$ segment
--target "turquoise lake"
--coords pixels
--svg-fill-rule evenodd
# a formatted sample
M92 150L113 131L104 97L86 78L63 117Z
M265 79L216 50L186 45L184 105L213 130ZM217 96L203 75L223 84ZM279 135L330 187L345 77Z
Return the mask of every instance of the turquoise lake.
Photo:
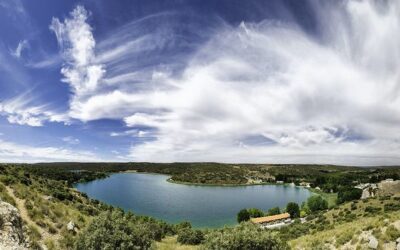
M170 223L177 223L183 221L190 221L194 227L201 228L216 228L236 224L236 214L243 208L250 208L255 207L265 211L272 207L278 206L282 208L289 202L294 201L300 204L313 194L306 189L287 185L265 185L243 186L210 186L188 185L178 184L167 182L169 176L156 174L128 173L116 173L107 178L93 181L86 183L80 183L75 186L78 190L85 193L91 198L97 199L111 205L117 206L135 213L136 214L152 216Z

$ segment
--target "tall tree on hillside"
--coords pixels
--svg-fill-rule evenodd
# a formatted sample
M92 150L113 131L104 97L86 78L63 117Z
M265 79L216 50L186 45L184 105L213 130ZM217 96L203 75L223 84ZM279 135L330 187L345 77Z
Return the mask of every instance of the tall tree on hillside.
M289 213L291 218L296 218L300 217L300 209L298 204L294 202L289 202L287 205L286 209L287 213Z

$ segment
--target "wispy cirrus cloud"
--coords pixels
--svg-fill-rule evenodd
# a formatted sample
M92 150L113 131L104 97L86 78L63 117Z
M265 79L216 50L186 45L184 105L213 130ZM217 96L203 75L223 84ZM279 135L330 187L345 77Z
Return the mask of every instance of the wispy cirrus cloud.
M69 119L66 115L52 111L48 105L34 105L32 96L28 92L7 100L0 103L0 115L5 116L9 123L32 126L35 127L43 126L45 122L61 122L68 123Z
M30 162L63 161L81 161L88 162L101 161L105 160L101 158L95 154L89 151L83 151L67 149L60 147L44 147L32 146L21 144L16 143L0 139L0 162Z
M21 57L23 50L29 48L29 44L27 40L23 40L21 41L20 41L15 49L16 50L11 51L11 53L14 57L19 58Z
M52 25L66 59L67 67L61 70L74 92L70 106L70 116L85 121L105 118L122 119L130 130L147 128L156 132L154 138L132 146L130 156L137 161L191 161L333 163L369 165L398 163L400 148L399 125L400 119L399 70L400 18L397 14L400 10L399 4L395 2L384 4L374 1L364 0L339 3L314 4L314 9L319 28L317 36L309 34L296 24L265 21L258 23L242 23L236 27L222 26L204 42L196 45L191 52L181 57L168 57L169 53L161 53L163 57L156 57L157 52L165 51L173 40L176 51L186 47L185 43L181 44L162 30L154 35L130 36L126 27L141 29L140 23L122 28L125 32L104 40L96 50L96 43L87 20L88 13L79 5L64 22L54 19ZM148 67L138 64L142 59L150 63ZM151 60L162 62L158 67ZM89 71L94 66L93 77Z
M65 136L67 137L63 137L62 140L63 141L69 144L74 145L80 144L80 140L77 138L75 138L71 136Z

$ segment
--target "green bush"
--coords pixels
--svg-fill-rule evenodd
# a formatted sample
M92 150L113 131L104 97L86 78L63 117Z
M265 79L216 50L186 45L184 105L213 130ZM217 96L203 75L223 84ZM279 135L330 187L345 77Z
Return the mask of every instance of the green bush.
M400 204L396 203L389 203L384 205L384 210L385 212L394 211L399 211L400 209Z
M337 200L338 204L345 203L343 202L355 200L361 199L360 198L362 194L362 190L360 189L349 187L343 187L345 188L341 188L338 193L338 198Z
M250 219L250 215L247 209L242 209L242 211L241 209L237 215L237 219L238 223L245 222L243 221L248 221Z
M365 212L368 213L376 213L381 211L381 208L379 207L368 206L365 208Z
M137 217L129 213L127 214L119 210L111 211L113 212L108 211L95 218L83 232L79 236L74 247L77 249L150 249L153 240L159 240L165 235L161 225L156 223L155 220L145 217Z
M222 250L220 249L229 250L279 250L288 249L287 243L281 240L275 233L268 230L264 230L257 226L249 223L243 223L238 226L231 228L226 228L218 230L214 230L207 234L203 245L203 249L212 250Z
M193 230L189 228L183 228L185 229L181 229L178 233L177 241L182 244L197 245L201 243L204 239L204 235L202 231L198 230Z
M328 202L320 196L319 196L315 195L317 196L312 196L308 198L307 203L308 208L313 212L321 210L324 210L328 208Z
M286 209L287 213L289 213L291 218L296 218L300 217L300 209L298 204L294 202L289 202L287 205Z
M251 208L249 209L248 210L249 214L251 218L263 217L264 216L264 212L262 210L255 208Z
M339 235L337 235L336 239L336 243L338 247L339 246L343 245L351 240L352 240L354 233L355 232L349 231L344 231L346 232L343 232Z
M278 207L272 207L274 208L270 208L267 213L269 215L276 215L281 213L280 208Z
M388 238L390 241L394 241L400 237L400 231L397 229L392 225L390 225L386 230L385 234Z

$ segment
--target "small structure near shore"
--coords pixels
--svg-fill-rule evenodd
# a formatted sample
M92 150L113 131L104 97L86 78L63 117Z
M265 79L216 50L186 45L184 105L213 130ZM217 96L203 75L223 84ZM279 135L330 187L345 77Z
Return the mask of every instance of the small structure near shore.
M378 185L373 183L363 183L356 186L354 187L361 190L362 190L361 200L362 199L366 199L371 197L375 197L377 193L378 189Z
M290 224L291 222L290 214L288 213L284 213L280 214L269 216L255 218L251 218L250 220L252 223L260 225L263 228L276 228Z
M305 187L310 188L311 187L310 183L306 182L302 181L304 182L300 182L299 185Z

